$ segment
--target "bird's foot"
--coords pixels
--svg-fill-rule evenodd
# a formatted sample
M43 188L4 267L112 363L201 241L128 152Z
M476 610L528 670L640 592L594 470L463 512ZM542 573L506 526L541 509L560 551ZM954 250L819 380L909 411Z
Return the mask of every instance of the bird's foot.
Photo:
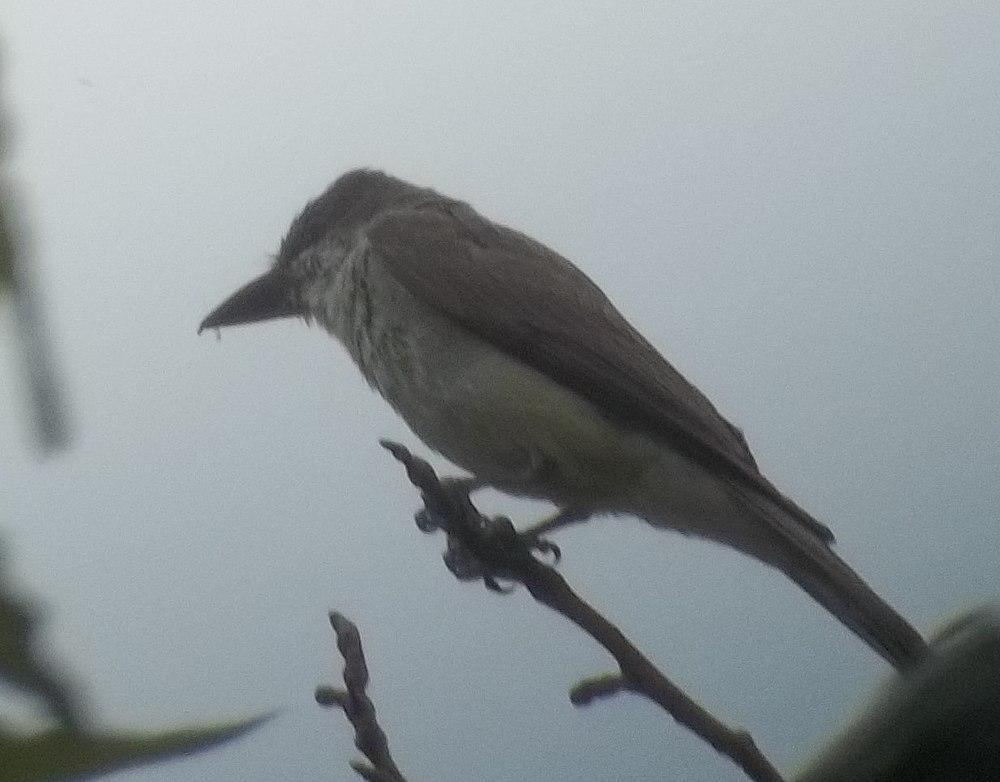
M551 556L555 563L562 557L559 547L542 537L543 530L538 524L525 533L519 533L509 518L502 516L488 518L479 513L469 501L470 492L485 487L487 483L474 477L457 477L437 479L428 463L413 457L405 448L394 443L382 442L405 465L411 480L424 492L425 506L416 512L414 518L419 529L427 534L441 529L447 533L447 549L443 556L446 566L460 580L482 580L487 587L495 591L509 592L511 588L500 584L500 580L518 581L516 575L521 563L535 552Z
M547 542L543 536L548 533L569 525L586 521L592 516L591 512L573 508L563 508L518 533L526 542L534 541L546 547L554 545Z
M482 530L486 551L493 549L503 552L503 557L516 556L530 556L534 551L551 556L554 564L561 558L561 552L557 544L533 535L528 536L518 533L510 519L504 516L484 519ZM455 536L448 534L447 549L443 556L446 567L460 580L481 580L491 590L503 593L511 592L513 588L500 582L514 579L504 569L486 563Z
M530 551L537 552L544 555L551 555L553 564L558 563L561 559L561 550L559 546L551 541L533 532L519 532L518 537L519 541Z

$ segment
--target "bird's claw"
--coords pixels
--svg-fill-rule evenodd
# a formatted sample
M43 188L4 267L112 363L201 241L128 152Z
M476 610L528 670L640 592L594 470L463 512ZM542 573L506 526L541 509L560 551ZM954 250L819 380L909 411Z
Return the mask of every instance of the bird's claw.
M496 567L489 564L490 554L485 562L466 547L450 528L454 521L446 512L425 505L414 514L415 523L422 532L429 534L443 528L447 533L447 549L442 556L450 572L460 581L481 580L488 589L505 594L513 592L513 586L503 585L499 579L505 579L505 566ZM493 550L503 552L498 561L502 561L507 557L529 557L535 552L551 557L553 565L561 560L561 550L557 545L542 537L543 529L534 529L519 533L511 520L504 516L489 518L479 516L478 531L474 533L486 547L484 551ZM481 482L474 478L465 477L457 478L452 477L439 480L444 492L455 502L468 502L468 493L482 486Z
M459 543L449 544L449 548L443 555L443 559L450 572L461 581L481 580L489 590L502 594L510 594L513 590L513 586L506 586L501 584L495 575L490 574L480 561Z
M476 555L467 549L457 538L448 535L448 546L442 557L450 572L461 581L482 580L485 586L492 591L504 594L510 594L514 587L501 585L498 579L498 575L490 570Z
M544 555L551 555L553 564L560 562L562 556L560 547L556 544L544 538L540 538L532 535L523 535L522 538L523 543L532 551L536 551Z
M489 578L486 569L477 557L449 535L447 550L443 553L442 557L450 572L461 581L466 581Z

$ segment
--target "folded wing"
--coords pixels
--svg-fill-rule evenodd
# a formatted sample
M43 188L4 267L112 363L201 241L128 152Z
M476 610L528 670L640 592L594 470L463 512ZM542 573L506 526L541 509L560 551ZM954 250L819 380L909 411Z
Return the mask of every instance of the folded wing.
M486 220L464 203L441 198L383 215L364 228L371 249L392 275L416 297L500 349L530 365L591 402L604 415L623 426L648 433L729 482L772 499L823 541L833 541L830 531L782 495L759 471L742 433L724 417L628 323L598 287L573 264L545 246L517 232Z

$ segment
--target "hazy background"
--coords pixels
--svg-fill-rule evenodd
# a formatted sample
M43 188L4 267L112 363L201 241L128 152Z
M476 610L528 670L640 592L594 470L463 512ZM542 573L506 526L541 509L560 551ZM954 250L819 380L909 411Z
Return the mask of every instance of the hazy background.
M923 630L1000 590L1000 403L998 225L1000 214L1000 8L994 3L640 3L136 2L69 3L8 0L0 12L7 108L15 122L12 161L75 423L72 449L43 462L33 450L6 311L0 324L0 524L22 586L48 605L47 639L85 687L103 726L156 726L282 709L271 725L238 743L192 759L118 776L125 781L350 779L351 731L343 717L313 705L313 686L340 673L325 612L337 607L362 627L378 709L399 763L413 780L740 780L741 774L648 703L624 696L578 711L566 699L571 682L611 667L597 646L521 592L502 598L454 581L438 559L444 541L420 535L409 519L418 497L375 439L386 435L419 445L327 336L296 321L196 337L200 317L267 263L296 212L345 168L368 164L447 192L551 245L583 267L647 336L745 432L766 473L836 530L841 553ZM615 520L563 533L564 574L676 680L717 714L751 730L766 753L788 770L847 716L887 667L779 574L722 549ZM493 496L486 505L527 522L542 509Z

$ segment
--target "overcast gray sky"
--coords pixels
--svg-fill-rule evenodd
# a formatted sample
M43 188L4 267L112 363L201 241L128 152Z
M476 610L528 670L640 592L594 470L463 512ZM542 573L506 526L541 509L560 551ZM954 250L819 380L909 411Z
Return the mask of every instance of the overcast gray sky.
M296 321L196 337L198 320L227 293L265 267L296 211L346 168L368 164L435 187L559 249L592 276L641 330L745 432L766 473L837 532L840 553L923 630L1000 591L1000 307L1000 165L1000 7L995 3L641 3L136 2L69 3L8 0L0 11L7 107L16 121L11 159L74 418L75 440L67 453L41 462L32 449L7 326L0 330L0 525L22 586L48 605L47 638L73 669L105 726L166 725L281 708L280 717L251 738L190 760L118 776L133 781L350 779L351 735L345 720L312 704L313 686L336 677L327 609L352 615L364 633L379 711L399 762L414 780L741 780L740 773L655 709L631 697L574 710L565 693L575 679L610 668L602 651L520 592L505 598L454 581L439 561L442 539L420 536L409 519L418 498L375 439L384 435L419 445L327 336ZM715 712L751 730L766 753L789 770L846 717L887 668L840 625L781 576L724 549L652 530L633 520L599 520L561 535L565 575L674 678ZM527 522L543 509L493 495L485 505Z

